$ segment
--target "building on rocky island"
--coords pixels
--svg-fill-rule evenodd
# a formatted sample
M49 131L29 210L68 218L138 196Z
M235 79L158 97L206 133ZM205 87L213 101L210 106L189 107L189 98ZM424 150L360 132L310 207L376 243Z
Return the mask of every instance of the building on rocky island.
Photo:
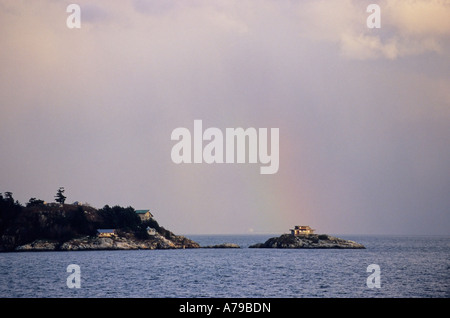
M152 219L150 218L154 218L153 217L152 213L148 210L137 210L135 211L141 219L142 221L146 221Z
M292 235L294 236L310 234L313 234L315 230L313 229L309 226L295 226L294 229L290 229Z
M97 229L97 236L100 237L114 237L116 235L115 230L116 229Z

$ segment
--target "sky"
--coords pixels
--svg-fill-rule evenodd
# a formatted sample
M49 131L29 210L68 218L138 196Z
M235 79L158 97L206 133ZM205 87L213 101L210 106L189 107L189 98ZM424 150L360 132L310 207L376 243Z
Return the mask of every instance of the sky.
M5 0L0 2L0 192L10 191L24 205L32 197L52 202L59 187L65 187L66 202L81 201L100 208L107 204L151 210L159 224L177 234L215 234L286 233L296 225L309 225L319 233L352 234L450 235L450 18L450 0L198 0L186 1L166 0L56 1ZM202 120L203 128L279 128L279 170L273 174L260 174L260 163L175 164L170 157L176 141L170 140L173 129L184 127L193 132L195 120ZM380 28L369 28L367 7L373 3L380 7ZM67 22L73 12L65 10L72 2L80 6L80 28L69 28Z

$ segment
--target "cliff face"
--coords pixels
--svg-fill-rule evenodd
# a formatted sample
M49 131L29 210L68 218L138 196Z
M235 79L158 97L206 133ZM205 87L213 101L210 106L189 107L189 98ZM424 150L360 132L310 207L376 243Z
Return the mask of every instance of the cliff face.
M264 243L260 243L250 246L250 248L331 248L360 249L366 248L361 244L352 241L330 236L326 234L313 234L297 236L294 236L290 234L284 234L279 237L270 238Z

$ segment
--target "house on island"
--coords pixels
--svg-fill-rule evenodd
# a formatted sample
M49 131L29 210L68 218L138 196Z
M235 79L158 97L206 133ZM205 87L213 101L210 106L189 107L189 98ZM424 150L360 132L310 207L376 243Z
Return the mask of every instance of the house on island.
M295 226L294 229L290 229L292 235L295 236L302 235L313 234L315 230L313 229L309 226Z
M154 217L153 216L149 210L136 210L137 215L141 218L141 221L145 221L149 220Z
M97 236L100 237L114 237L116 235L115 230L116 229L97 229Z

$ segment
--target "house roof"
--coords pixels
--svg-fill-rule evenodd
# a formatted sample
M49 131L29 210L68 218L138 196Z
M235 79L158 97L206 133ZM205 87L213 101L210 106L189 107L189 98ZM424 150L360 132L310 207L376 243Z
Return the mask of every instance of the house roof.
M136 210L135 212L138 214L144 214L151 211L148 210Z
M115 229L97 229L97 232L100 233L114 233L115 231Z

